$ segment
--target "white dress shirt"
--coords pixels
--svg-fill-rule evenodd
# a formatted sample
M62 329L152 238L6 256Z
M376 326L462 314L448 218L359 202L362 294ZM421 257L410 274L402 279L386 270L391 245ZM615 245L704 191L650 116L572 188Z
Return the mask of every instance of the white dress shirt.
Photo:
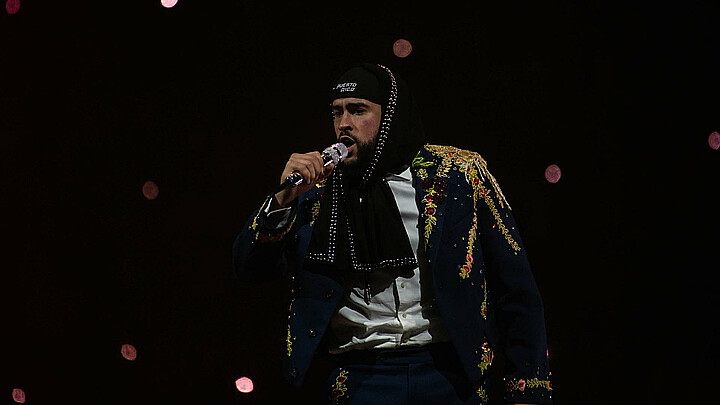
M424 249L421 245L418 210L410 170L409 167L400 174L388 174L385 178L393 193L411 245L420 266L403 274L396 270L387 269L374 271L370 277L372 295L369 305L364 300L365 273L347 272L345 276L345 291L339 308L332 318L329 333L330 352L335 354L354 349L381 348L394 348L424 345L433 342L448 341L449 337L436 305L431 284L432 277L423 257ZM275 217L270 222L281 228L286 221L290 209L282 209L268 213L268 217Z

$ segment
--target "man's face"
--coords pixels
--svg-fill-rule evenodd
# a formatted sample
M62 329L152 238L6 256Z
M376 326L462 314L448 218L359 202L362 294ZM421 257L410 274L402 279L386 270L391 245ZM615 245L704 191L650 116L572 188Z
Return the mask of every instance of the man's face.
M365 165L357 162L363 163L371 159L379 129L382 113L381 105L364 99L356 98L341 98L333 101L332 106L335 133L338 141L348 146L348 156L343 162L347 168L354 167Z

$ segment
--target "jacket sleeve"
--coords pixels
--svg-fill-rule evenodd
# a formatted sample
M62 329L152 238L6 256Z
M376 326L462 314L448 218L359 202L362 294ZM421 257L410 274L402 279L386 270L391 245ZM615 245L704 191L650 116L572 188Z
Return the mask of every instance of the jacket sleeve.
M506 359L504 381L506 390L505 399L507 403L529 403L542 404L551 403L552 391L547 355L547 350L543 303L532 273L527 256L509 206L497 182L486 168L483 161L478 172L480 175L474 186L477 198L479 236L485 264L488 293L490 298L489 309L493 314L498 327L501 349Z
M251 216L234 242L232 253L232 266L237 278L248 280L276 276L286 271L287 267L287 256L293 242L292 236L295 229L295 222L297 215L297 201L291 206L291 210L286 220L279 224L268 225L268 216L266 212L271 202L272 196L268 196L260 207Z

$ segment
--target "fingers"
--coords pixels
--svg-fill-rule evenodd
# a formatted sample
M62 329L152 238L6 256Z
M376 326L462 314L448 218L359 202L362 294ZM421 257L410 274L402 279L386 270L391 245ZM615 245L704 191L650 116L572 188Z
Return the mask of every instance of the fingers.
M312 152L304 154L293 154L288 161L284 172L282 181L293 172L298 172L303 178L306 183L313 184L320 180L324 172L323 162L319 152Z
M318 182L321 181L329 175L335 164L324 166L320 152L311 152L303 154L293 154L289 159L281 176L280 183L284 182L286 178L294 172L300 173L304 180L299 186L286 188L280 192L275 194L276 200L281 207L287 206L291 202L300 194L306 192Z
M319 176L319 181L321 181L328 177L331 173L335 166L335 164L333 163L331 163L326 166L323 167L323 173L322 171L320 178Z

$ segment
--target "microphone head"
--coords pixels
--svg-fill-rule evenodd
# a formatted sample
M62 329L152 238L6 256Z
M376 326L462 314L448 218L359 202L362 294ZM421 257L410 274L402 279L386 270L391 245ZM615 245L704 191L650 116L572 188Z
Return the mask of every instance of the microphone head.
M330 146L323 151L323 153L327 153L331 158L334 164L337 164L347 157L348 153L348 147L342 143L337 143Z

